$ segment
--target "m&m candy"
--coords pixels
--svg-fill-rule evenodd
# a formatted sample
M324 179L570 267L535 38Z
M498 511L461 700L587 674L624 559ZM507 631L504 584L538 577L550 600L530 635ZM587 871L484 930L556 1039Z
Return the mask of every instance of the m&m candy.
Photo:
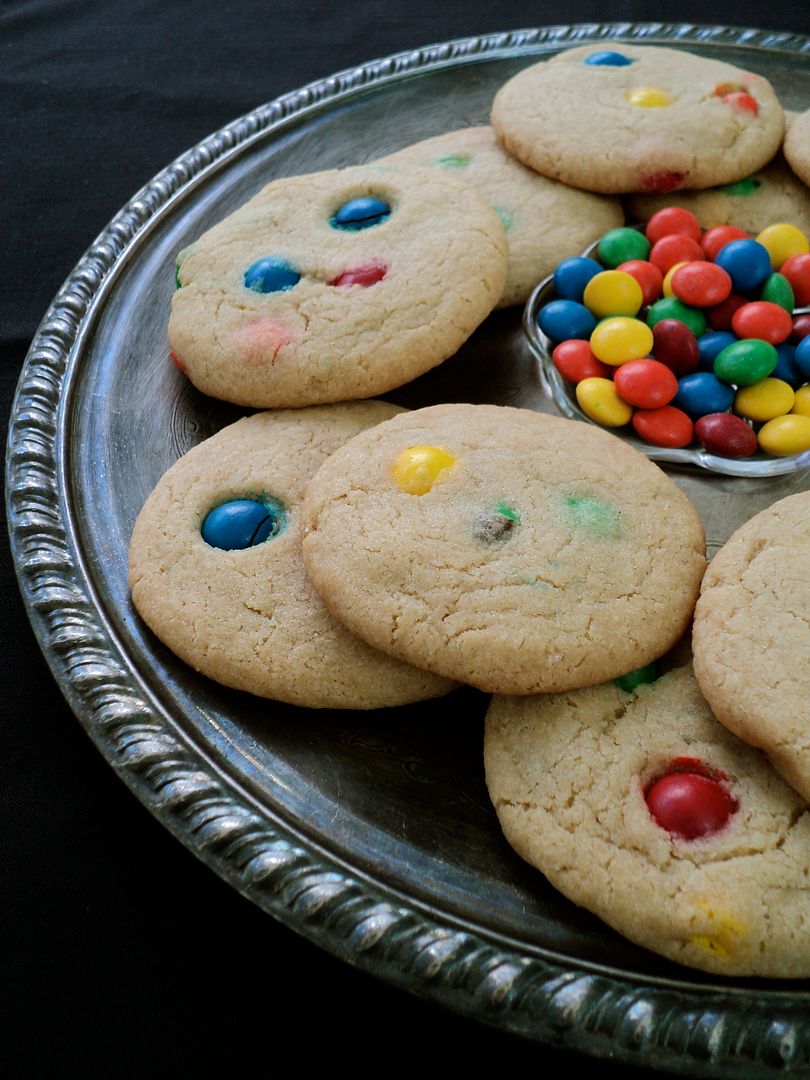
M782 222L764 229L755 240L736 226L717 226L703 233L693 213L674 205L655 213L644 229L611 229L596 246L596 257L564 260L552 278L559 298L543 306L537 319L541 329L556 342L552 362L561 376L576 385L576 399L587 418L611 428L631 424L642 439L660 447L684 447L697 439L710 454L732 458L749 456L758 450L784 457L810 449L810 314L793 315L794 306L805 296L810 304L810 241L795 227ZM724 90L724 104L740 97L732 87ZM759 184L757 177L743 183Z

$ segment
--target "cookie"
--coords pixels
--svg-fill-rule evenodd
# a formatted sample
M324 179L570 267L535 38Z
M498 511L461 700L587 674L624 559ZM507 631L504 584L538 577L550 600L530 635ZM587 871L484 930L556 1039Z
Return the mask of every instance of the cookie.
M305 496L303 549L308 574L330 610L358 636L390 654L484 690L520 694L566 689L601 681L662 653L680 636L691 616L705 562L703 530L691 503L659 468L618 438L588 425L522 409L461 404L436 406L401 415L349 442L315 474Z
M793 118L785 135L784 146L784 155L793 172L806 184L810 185L810 109Z
M634 942L679 963L719 974L795 978L810 975L810 815L806 803L776 774L762 754L736 739L713 718L688 665L627 693L612 683L567 694L527 698L494 697L487 716L485 742L486 782L507 840L521 857L540 870L554 887Z
M674 195L635 195L626 200L627 218L632 221L646 221L661 208L675 204L691 211L703 229L724 225L732 225L754 234L775 222L790 223L805 232L810 231L810 190L797 178L780 153L774 160L753 175L728 185L696 192L681 191ZM790 114L785 113L787 123Z
M744 524L715 556L707 571L696 610L693 642L695 671L702 691L718 719L742 739L766 751L777 771L805 797L810 800L810 744L807 737L810 707L810 491L782 499Z
M735 182L764 166L778 151L784 130L783 110L766 79L718 61L671 49L620 43L613 51L591 45L575 48L524 70L504 85L494 99L491 122L505 149L542 174L581 188L602 193L667 192L683 188L700 189Z
M293 407L369 397L407 382L451 356L493 308L501 294L506 274L506 240L497 214L472 188L436 171L378 166L363 166L277 180L180 254L168 334L174 360L199 390L211 396L254 407Z
M610 229L623 225L624 217L619 201L583 192L549 179L526 167L504 151L490 127L474 127L451 132L414 144L379 161L428 166L447 172L471 185L493 205L505 228L508 248L508 268L506 284L498 306L503 307L525 302L537 283L552 273L559 261L575 256Z
M242 419L191 450L164 475L137 518L130 545L129 580L134 606L155 634L186 663L224 685L263 696L314 708L376 708L434 697L452 689L452 683L382 655L351 636L329 616L306 578L300 553L300 503L306 482L333 450L363 429L391 417L400 410L383 402L364 402L290 412L269 412Z

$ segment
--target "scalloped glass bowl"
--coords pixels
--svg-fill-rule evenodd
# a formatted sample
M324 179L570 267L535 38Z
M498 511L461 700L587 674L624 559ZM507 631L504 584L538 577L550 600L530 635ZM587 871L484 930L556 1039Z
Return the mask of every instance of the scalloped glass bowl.
M760 452L750 458L737 459L727 458L712 454L701 447L673 448L655 446L635 437L630 429L607 429L656 462L667 462L683 466L695 466L726 476L765 478L789 474L810 466L810 450L788 457L774 457ZM553 279L550 275L535 287L524 309L523 325L531 352L538 362L541 379L557 407L564 416L598 426L581 409L576 398L574 385L562 377L552 361L553 342L539 329L538 315L541 308L556 297ZM593 255L599 245L597 240L582 253L585 257Z

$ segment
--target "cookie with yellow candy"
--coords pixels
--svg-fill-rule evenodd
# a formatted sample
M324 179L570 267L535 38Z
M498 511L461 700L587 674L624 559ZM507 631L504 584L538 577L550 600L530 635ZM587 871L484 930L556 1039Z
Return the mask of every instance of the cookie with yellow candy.
M735 182L764 166L779 149L784 129L783 111L770 84L762 77L720 61L669 48L619 43L612 47L589 45L571 49L521 71L501 88L494 100L490 122L506 149L525 164L567 184L602 193L669 192L685 188L699 189Z
M129 581L134 606L153 632L182 660L221 684L258 695L312 708L372 709L418 701L448 693L454 684L375 651L352 636L330 616L305 576L300 547L300 504L307 481L334 450L359 432L400 412L385 402L369 401L254 414L228 426L184 455L164 474L140 512L133 531L129 556Z
M595 427L527 410L485 405L439 405L402 415L348 442L313 476L305 496L303 549L308 576L331 612L355 634L390 655L488 691L523 694L566 689L600 681L663 653L681 634L690 619L705 564L703 528L687 497L658 467L619 439Z
M689 664L627 690L613 683L565 694L523 698L495 696L486 720L485 759L487 786L507 840L522 858L541 871L554 887L634 942L679 963L721 975L799 978L810 975L810 808L776 773L763 754L737 739L716 721L702 696Z

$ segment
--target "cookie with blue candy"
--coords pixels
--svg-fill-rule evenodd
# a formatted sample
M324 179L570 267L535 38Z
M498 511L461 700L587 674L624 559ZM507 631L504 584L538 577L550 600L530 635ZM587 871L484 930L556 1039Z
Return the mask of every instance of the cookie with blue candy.
M372 165L278 179L180 253L168 332L172 358L198 389L211 396L257 408L294 407L370 397L404 384L453 355L495 306L502 292L506 273L506 238L497 212L473 189L438 171L401 166Z
M307 480L336 448L359 432L397 414L401 410L383 402L371 401L256 414L230 425L183 456L163 476L141 510L133 530L129 556L129 582L134 605L148 626L175 654L198 671L224 685L266 697L314 708L378 708L439 696L453 687L451 682L385 656L353 637L329 615L305 575L300 546L301 501Z

